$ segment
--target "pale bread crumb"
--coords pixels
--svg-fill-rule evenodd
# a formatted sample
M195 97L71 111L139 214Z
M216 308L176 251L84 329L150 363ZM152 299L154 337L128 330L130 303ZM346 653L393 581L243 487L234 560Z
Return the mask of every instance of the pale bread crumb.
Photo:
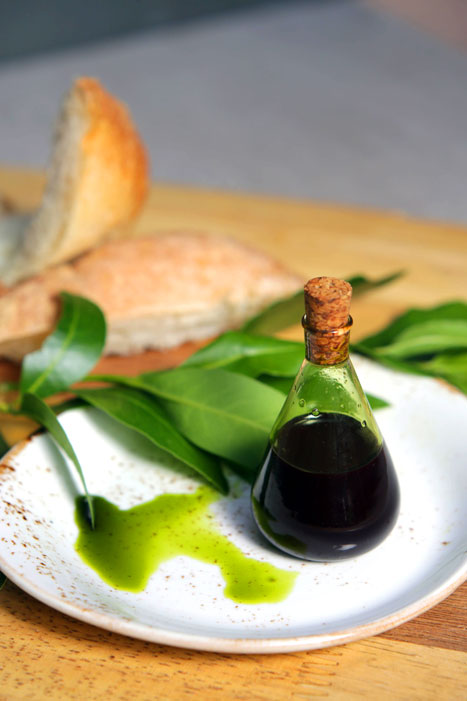
M74 263L60 265L7 291L0 299L0 354L17 361L53 328L59 309L58 293L63 290L90 298L102 308L108 323L106 353L124 355L140 352L147 349L164 349L178 346L184 342L208 338L235 327L273 301L297 291L303 281L269 256L229 238L201 234L176 232L150 237L109 242L77 259Z

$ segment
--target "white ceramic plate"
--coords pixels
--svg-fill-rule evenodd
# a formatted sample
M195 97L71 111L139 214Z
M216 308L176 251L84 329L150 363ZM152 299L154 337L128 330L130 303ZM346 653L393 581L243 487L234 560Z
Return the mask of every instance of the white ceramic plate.
M392 407L377 412L377 418L396 465L401 487L401 511L395 529L380 547L358 558L330 564L302 562L273 550L259 537L250 515L248 488L235 484L235 497L222 498L210 507L222 532L250 556L299 573L291 594L280 604L240 605L222 595L224 583L217 567L181 556L162 564L143 593L135 594L113 589L80 559L74 548L77 532L73 512L79 485L47 435L39 435L9 452L0 470L0 570L26 592L58 610L102 628L150 641L198 649L230 652L265 653L326 647L369 636L393 627L425 611L451 593L467 577L466 550L467 518L465 507L467 480L465 437L467 422L467 398L434 380L396 373L357 358L355 364L365 390L390 400ZM67 412L61 418L84 468L91 493L102 495L124 509L149 500L163 492L193 492L199 484L180 470L168 469L168 460L150 444L91 408Z

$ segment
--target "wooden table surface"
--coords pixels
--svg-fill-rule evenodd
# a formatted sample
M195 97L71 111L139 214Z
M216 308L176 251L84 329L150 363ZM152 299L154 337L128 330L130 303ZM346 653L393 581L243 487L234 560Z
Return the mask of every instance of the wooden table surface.
M467 695L466 655L467 583L438 605L412 621L373 638L325 650L273 655L241 655L206 653L173 648L131 639L76 621L34 600L9 582L0 594L0 700L35 699L203 699L359 699L464 699ZM410 306L430 305L444 300L467 297L467 229L457 225L415 220L400 214L178 187L155 184L135 233L185 229L205 231L239 238L277 256L306 279L319 274L346 276L357 273L379 276L401 268L407 270L402 280L354 301L354 339L384 325L391 317ZM0 191L24 209L37 205L44 184L40 173L0 168ZM103 361L100 368L131 373L177 363L193 349L189 345L173 353L147 353L136 357ZM0 379L14 376L15 369L5 364L0 367ZM301 337L296 328L288 335Z

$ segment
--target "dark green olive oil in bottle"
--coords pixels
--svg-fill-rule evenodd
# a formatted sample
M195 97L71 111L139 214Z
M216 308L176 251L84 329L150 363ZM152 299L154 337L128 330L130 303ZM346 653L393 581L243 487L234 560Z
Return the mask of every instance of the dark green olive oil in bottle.
M285 552L308 560L329 561L352 557L364 553L380 544L393 528L399 511L399 487L394 467L348 354L351 319L349 315L351 288L349 284L335 278L314 278L305 285L305 314L304 319L306 356L289 394L271 432L269 449L252 489L253 515L260 530L269 541Z

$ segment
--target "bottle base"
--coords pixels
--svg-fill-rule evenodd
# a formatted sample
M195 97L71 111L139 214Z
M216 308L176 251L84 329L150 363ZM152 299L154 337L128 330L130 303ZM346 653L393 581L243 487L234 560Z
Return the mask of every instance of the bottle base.
M282 431L288 441L279 442L281 453L271 446L252 489L252 505L254 518L260 530L270 543L291 555L311 561L332 561L350 558L363 554L376 547L388 536L396 521L399 509L399 490L397 477L389 454L384 443L377 446L376 439L368 428L349 416L321 415L320 419L312 421L303 416L286 424Z
M271 522L264 510L253 496L252 511L257 527L268 542L283 552L294 557L313 562L330 562L350 559L364 554L376 548L384 542L394 528L398 516L399 496L397 491L390 513L376 522L351 529L307 529L307 534L301 527L299 535L295 528L287 532L280 532L274 531ZM277 522L273 525L278 528Z

